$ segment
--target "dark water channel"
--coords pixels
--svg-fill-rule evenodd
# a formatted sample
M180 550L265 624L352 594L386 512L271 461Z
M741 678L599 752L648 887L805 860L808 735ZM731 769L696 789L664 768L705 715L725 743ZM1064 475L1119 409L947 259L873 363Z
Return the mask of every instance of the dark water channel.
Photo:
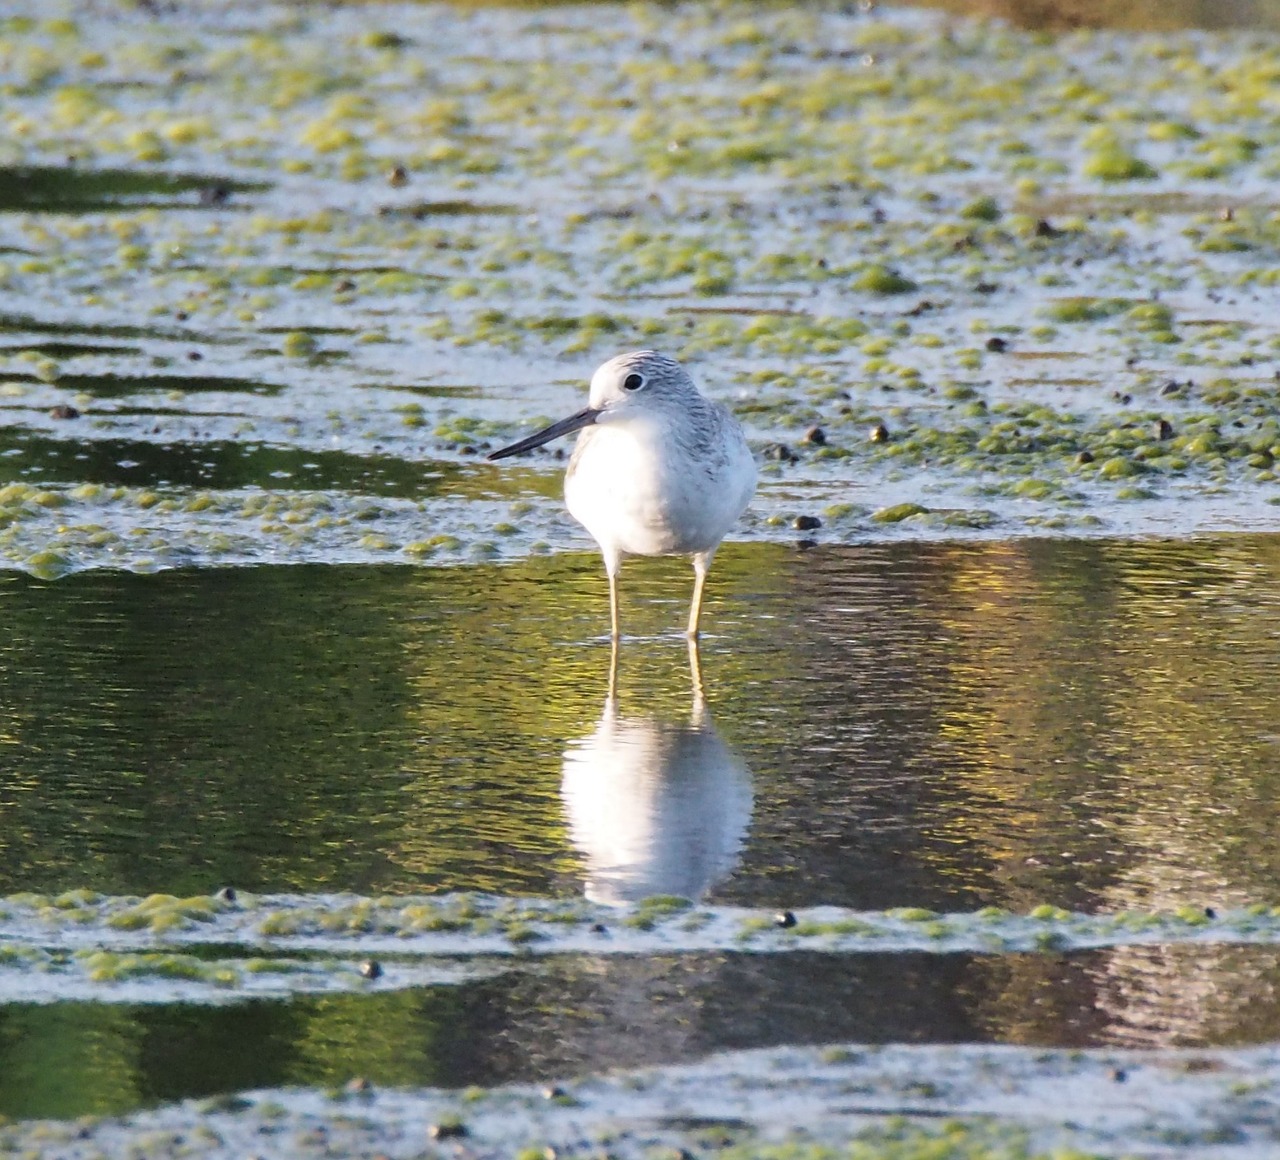
M616 706L607 707L606 591L594 556L558 556L498 568L253 568L139 575L93 572L50 583L11 573L0 578L0 893L85 886L107 893L352 890L367 894L465 890L621 899L668 891L744 905L1029 909L1043 902L1083 911L1274 902L1280 755L1280 537L1223 536L1187 540L897 544L839 551L730 545L717 562L701 658L707 706L695 705L680 625L690 580L677 562L639 562L624 572L624 641ZM382 1082L465 1084L700 1056L716 1048L803 1042L1241 1043L1280 1038L1274 947L1120 947L1074 955L705 955L529 960L471 983L424 990L223 1006L7 1005L0 1013L0 1114L66 1114L262 1084L340 1082L358 1073Z

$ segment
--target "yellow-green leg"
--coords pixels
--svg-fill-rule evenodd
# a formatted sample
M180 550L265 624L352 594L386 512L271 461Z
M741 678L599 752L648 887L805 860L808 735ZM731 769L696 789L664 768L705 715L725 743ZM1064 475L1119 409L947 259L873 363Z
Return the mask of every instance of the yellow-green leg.
M699 622L704 589L706 578L714 551L696 554L693 558L693 565L695 572L695 583L687 631L687 635L691 638L697 638L699 634Z

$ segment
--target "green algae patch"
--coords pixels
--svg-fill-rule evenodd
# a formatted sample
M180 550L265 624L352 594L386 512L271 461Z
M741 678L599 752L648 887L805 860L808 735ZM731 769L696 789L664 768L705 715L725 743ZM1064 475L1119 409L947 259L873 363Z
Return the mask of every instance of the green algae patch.
M853 284L855 289L869 293L880 295L894 295L906 293L916 290L919 286L915 281L892 269L882 266L872 266L855 278Z
M118 929L130 931L145 930L159 934L175 930L191 929L193 923L209 923L214 921L219 906L215 899L202 897L186 899L160 894L154 894L127 908L115 911L107 920L108 925Z
M872 512L870 518L877 523L897 523L910 518L927 514L930 509L915 503L902 503L879 509Z
M1144 181L1157 179L1159 172L1151 165L1134 154L1119 148L1109 148L1093 154L1083 163L1084 176L1105 182Z
M1118 298L1099 298L1080 296L1060 299L1045 305L1041 311L1044 316L1056 322L1066 323L1087 322L1101 320L1123 312L1130 308L1131 300Z

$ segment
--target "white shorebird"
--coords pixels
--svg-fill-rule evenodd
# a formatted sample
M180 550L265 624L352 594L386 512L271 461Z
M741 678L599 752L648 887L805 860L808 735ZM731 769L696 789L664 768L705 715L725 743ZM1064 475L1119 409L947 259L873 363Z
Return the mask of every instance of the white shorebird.
M568 510L598 542L609 578L612 638L619 638L617 577L623 556L692 554L695 582L687 633L697 637L705 577L719 544L749 503L756 484L756 466L739 423L725 407L705 398L676 360L648 350L621 354L600 366L591 378L588 407L487 457L492 461L515 455L575 431L581 431L565 474L565 497Z

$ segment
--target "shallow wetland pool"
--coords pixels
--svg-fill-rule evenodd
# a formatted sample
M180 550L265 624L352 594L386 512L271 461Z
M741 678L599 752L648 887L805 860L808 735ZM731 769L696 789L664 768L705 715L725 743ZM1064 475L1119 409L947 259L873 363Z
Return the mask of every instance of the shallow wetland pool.
M77 4L11 0L0 11L0 1110L0 1146L52 1155L760 1155L1028 1155L1269 1156L1280 1138L1280 907L1274 834L1280 821L1280 201L1280 42L1262 20L1211 30L1033 32L924 9L733 4L528 7ZM561 450L491 465L482 453L578 406L595 364L636 346L670 351L741 417L762 468L759 495L713 568L699 656L679 636L692 579L684 561L633 561L623 573L624 640L612 700L603 569L560 501Z

